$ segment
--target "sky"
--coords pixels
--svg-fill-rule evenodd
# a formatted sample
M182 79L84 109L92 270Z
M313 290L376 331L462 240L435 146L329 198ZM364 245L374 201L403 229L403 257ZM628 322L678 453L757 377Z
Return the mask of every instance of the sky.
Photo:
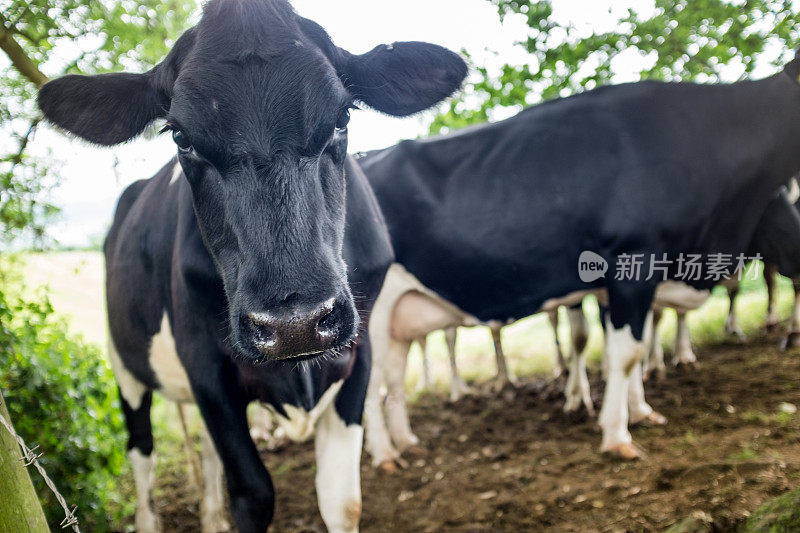
M380 43L415 40L436 43L456 51L466 49L478 64L496 67L503 63L522 63L525 57L513 43L526 35L522 18L511 18L501 25L494 6L485 0L291 0L298 13L321 24L337 45L354 53L364 53ZM50 155L63 163L60 167L61 183L52 193L50 200L62 210L60 218L49 230L60 245L82 246L104 234L109 224L117 199L125 187L135 180L150 177L175 154L175 146L168 134L151 140L137 140L112 148L98 148L77 139L71 139L49 128L40 128L30 146L31 153ZM353 112L349 128L350 153L389 146L401 140L425 134L432 115L424 114L398 120L367 109ZM554 0L554 17L570 22L587 34L612 29L619 15L632 7L644 14L653 9L653 0ZM627 81L643 58L637 55L621 59L615 70L620 73L618 81ZM496 56L486 52L487 48L500 53Z

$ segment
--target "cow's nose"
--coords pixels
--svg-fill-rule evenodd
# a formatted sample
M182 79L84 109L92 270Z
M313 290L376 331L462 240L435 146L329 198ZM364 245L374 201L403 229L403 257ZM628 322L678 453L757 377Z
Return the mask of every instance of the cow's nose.
M341 318L336 300L332 298L314 307L309 311L302 311L297 308L281 312L249 312L243 318L243 336L250 341L256 350L271 359L287 359L306 356L322 352L333 347L339 335Z

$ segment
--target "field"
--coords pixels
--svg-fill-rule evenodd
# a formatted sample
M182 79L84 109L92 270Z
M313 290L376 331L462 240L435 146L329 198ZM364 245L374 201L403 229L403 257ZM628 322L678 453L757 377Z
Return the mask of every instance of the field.
M425 452L409 459L409 468L394 476L380 475L363 460L364 531L501 531L544 530L572 531L662 530L680 522L681 530L732 529L765 501L800 484L800 416L791 410L800 403L800 353L778 351L778 337L760 335L766 302L763 281L746 283L737 305L743 327L752 340L744 345L727 342L721 327L729 304L721 291L689 318L701 366L700 371L673 371L666 380L647 384L648 401L670 420L666 427L634 429L634 437L649 453L646 460L628 464L604 458L597 451L600 439L595 420L564 416L556 384L550 382L554 344L547 320L539 315L519 322L503 330L503 341L512 369L522 378L520 387L497 396L484 391L453 405L444 401L448 371L442 334L434 334L430 340L436 390L418 396L411 410L412 424L425 446ZM25 256L28 290L44 282L51 286L53 304L85 338L103 345L105 336L102 297L102 261L98 253L71 252ZM156 444L159 455L155 501L169 531L197 531L198 496L189 482L173 405L160 401L155 408ZM263 452L278 489L275 531L323 531L315 501L313 447L309 444L293 444L275 453ZM464 376L479 383L492 377L494 370L490 335L481 327L461 332L457 351ZM603 341L596 320L596 306L587 303L586 310L595 318L590 343L592 355L592 389L597 403L603 395L598 363ZM407 385L412 397L420 370L419 351L414 348ZM782 317L788 316L792 290L786 282L779 284ZM668 315L661 329L668 350L674 335L674 316ZM561 330L559 336L568 347L568 332ZM131 485L129 472L122 482Z

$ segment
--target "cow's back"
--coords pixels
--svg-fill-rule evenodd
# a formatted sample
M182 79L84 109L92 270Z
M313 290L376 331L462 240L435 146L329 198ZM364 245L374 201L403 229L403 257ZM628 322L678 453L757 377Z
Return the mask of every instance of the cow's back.
M769 152L758 147L769 140L768 121L759 119L752 105L765 81L722 86L646 83L610 87L532 107L505 121L475 127L443 137L407 142L369 154L360 162L373 187L386 219L398 261L430 288L482 320L511 318L535 313L545 300L590 287L580 281L576 266L581 252L588 249L610 258L646 245L650 251L677 256L679 251L734 251L746 248L751 230L769 198L769 192L743 189L754 171L755 155ZM754 125L749 129L736 126L746 118ZM744 201L749 208L746 214L740 209ZM735 223L739 231L726 231Z

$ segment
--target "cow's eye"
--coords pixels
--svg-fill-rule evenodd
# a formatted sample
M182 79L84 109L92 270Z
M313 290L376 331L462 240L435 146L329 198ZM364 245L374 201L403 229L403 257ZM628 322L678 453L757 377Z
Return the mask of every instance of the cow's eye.
M187 152L191 150L192 146L189 140L185 134L180 130L175 129L172 133L173 140L178 147L179 151L183 152Z
M348 124L350 120L350 114L349 109L345 108L340 113L337 119L336 128L338 131L342 131L346 129Z

